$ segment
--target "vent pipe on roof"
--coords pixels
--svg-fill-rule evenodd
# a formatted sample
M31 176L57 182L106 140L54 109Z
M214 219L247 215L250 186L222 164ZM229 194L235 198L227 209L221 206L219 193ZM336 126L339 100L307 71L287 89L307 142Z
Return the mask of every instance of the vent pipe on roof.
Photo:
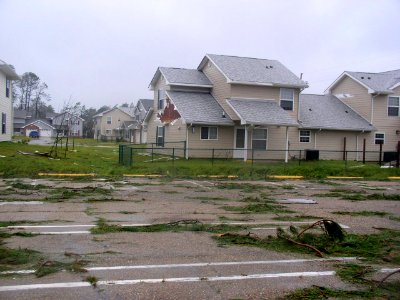
M303 73L300 73L300 79L302 79L303 75Z

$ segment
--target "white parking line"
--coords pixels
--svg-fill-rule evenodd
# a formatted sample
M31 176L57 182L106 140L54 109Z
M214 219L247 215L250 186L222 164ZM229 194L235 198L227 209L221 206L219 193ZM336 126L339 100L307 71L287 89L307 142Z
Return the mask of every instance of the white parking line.
M192 184L195 185L202 187L202 188L211 189L211 188L198 183L193 181L186 180L183 182L187 182Z
M170 278L146 279L124 280L120 280L98 281L96 285L130 285L144 283L188 282L215 281L232 281L239 280L262 279L270 278L291 277L310 277L331 276L335 275L335 271L324 271L320 272L303 272L281 273L270 273L258 274L240 275L226 276L204 277L192 277ZM37 284L5 286L0 287L0 292L11 291L16 291L38 289L66 288L81 287L89 287L92 285L88 282L67 282L63 283Z
M277 260L253 261L240 261L236 262L232 261L224 262L209 262L193 263L171 264L140 265L117 266L103 267L94 267L84 268L88 271L95 271L118 270L141 269L175 268L196 267L221 266L253 265L268 264L293 264L297 263L318 262L338 262L358 260L356 257L337 257L335 258L326 258L304 259ZM36 270L21 270L19 271L8 271L0 272L0 274L10 274L17 273L25 274L34 273Z
M43 231L41 232L31 232L32 234L49 235L58 235L75 234L89 234L92 232L88 231L59 231L53 232L55 231L49 232Z

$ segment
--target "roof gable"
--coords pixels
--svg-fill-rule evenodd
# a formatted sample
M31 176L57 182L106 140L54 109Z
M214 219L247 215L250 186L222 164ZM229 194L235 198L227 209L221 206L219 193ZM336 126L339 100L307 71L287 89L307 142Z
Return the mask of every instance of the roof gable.
M400 85L400 70L394 70L392 71L382 72L378 73L364 72L359 72L345 71L327 88L325 92L329 93L341 80L347 76L355 81L367 89L369 94L389 94L393 93L394 88Z
M56 128L47 123L41 120L36 120L34 121L29 123L22 127L23 128L24 128L30 125L35 125L39 127L39 128L43 128L44 127L49 128L54 130Z
M278 60L273 60L253 58L221 55L207 54L198 66L198 70L202 70L209 60L212 62L227 79L227 82L233 84L261 85L294 87L303 88L308 87L307 83L299 78L282 64Z
M211 88L213 83L209 80L204 73L199 70L195 69L174 68L166 67L159 67L154 75L152 80L150 84L150 88L153 89L161 75L165 78L167 85L188 86L193 87L204 87Z

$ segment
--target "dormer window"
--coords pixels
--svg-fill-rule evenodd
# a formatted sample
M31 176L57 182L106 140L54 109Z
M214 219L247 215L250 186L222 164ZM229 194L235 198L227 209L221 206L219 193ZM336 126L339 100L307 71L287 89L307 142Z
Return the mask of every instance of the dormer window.
M293 111L294 109L294 89L286 88L281 88L280 91L280 106L285 110Z
M400 96L396 97L389 97L388 100L388 116L399 116L400 104Z

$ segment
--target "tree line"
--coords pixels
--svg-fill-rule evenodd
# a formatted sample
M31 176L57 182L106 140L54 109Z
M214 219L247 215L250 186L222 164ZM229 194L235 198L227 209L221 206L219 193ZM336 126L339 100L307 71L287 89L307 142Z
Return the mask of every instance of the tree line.
M50 103L51 97L48 91L48 86L45 82L41 80L39 76L32 72L27 72L22 75L20 79L15 81L13 85L13 103L15 109L31 112L34 119L45 119L47 113L54 113L55 111ZM94 137L93 126L93 116L111 108L108 106L104 106L98 109L91 107L87 107L79 102L73 105L68 104L64 106L62 112L70 110L75 114L84 119L83 128L83 137Z

